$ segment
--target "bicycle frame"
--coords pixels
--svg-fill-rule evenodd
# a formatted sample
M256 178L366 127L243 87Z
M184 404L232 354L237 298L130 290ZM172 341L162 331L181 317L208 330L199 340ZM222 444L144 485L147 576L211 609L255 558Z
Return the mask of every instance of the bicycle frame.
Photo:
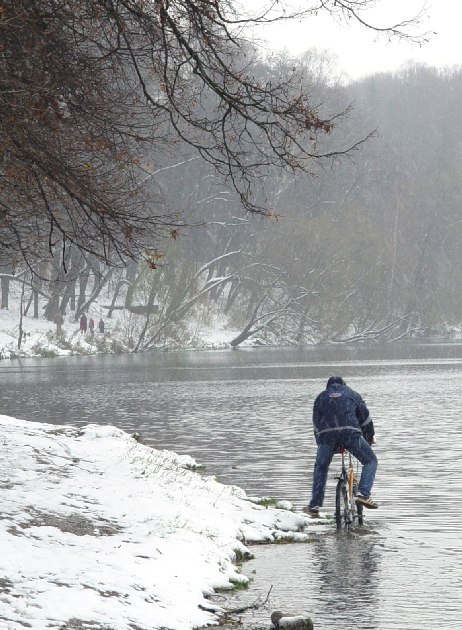
M356 503L356 499L358 480L353 461L352 454L343 449L339 449L342 459L341 470L338 479L336 490L336 507L335 512L337 529L351 530L356 524L363 525L363 510L362 506ZM346 462L348 453L348 463Z

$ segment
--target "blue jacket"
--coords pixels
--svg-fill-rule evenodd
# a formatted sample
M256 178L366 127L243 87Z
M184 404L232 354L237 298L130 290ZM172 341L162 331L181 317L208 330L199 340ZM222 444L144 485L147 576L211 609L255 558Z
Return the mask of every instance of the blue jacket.
M367 406L359 394L347 386L334 384L318 395L315 401L313 409L313 417L314 431L317 444L336 443L341 445L342 436L349 435L353 432L361 434L371 444L374 434L374 427Z

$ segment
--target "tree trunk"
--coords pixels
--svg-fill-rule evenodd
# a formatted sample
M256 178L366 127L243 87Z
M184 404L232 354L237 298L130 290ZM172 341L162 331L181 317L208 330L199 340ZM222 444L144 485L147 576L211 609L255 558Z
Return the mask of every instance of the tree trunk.
M1 309L6 309L6 311L9 307L9 297L10 279L2 276L1 281Z

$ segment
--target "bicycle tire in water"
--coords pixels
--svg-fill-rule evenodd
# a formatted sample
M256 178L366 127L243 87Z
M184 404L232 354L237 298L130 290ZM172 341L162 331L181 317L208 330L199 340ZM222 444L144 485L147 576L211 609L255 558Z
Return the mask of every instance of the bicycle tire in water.
M348 496L348 492L347 485L344 479L340 478L336 487L336 493L335 512L337 529L339 530L343 529L348 530L352 525L354 520Z
M353 520L356 518L360 526L362 526L364 522L363 510L363 506L356 502L356 498L358 489L358 485L355 477L353 484L353 502L352 502Z

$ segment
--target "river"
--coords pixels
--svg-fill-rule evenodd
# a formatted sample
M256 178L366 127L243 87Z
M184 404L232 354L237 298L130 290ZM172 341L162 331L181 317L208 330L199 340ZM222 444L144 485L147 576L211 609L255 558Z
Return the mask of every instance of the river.
M301 350L261 349L22 360L0 363L0 387L2 413L20 418L63 424L112 423L130 432L138 431L150 445L192 455L222 482L238 484L252 496L269 496L292 501L298 510L308 502L315 450L311 424L311 404L331 374L341 374L366 400L376 427L379 466L373 495L380 505L379 510L366 513L365 527L353 534L324 533L307 545L258 546L255 559L245 565L243 572L254 579L249 590L239 594L239 605L263 597L272 585L268 606L243 616L245 623L267 623L271 609L306 611L314 619L316 628L343 630L416 630L422 628L460 628L462 613L461 525L462 521L462 465L457 458L462 451L462 344L429 342L365 346L329 346ZM336 462L331 466L325 504L326 512L333 509Z

